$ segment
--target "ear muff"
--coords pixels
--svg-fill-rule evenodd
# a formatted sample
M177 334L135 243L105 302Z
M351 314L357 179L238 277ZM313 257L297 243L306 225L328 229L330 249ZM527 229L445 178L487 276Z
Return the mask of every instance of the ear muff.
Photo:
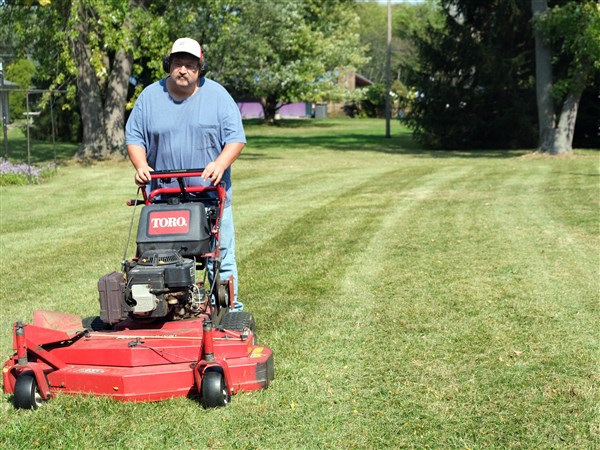
M164 56L162 60L162 67L165 73L170 73L170 67L171 63L170 56ZM202 77L207 73L208 69L207 64L204 58L200 59L199 77Z
M170 57L168 56L164 56L162 59L162 67L165 73L170 73Z
M206 61L203 57L200 61L199 76L199 78L204 77L208 70L208 68Z

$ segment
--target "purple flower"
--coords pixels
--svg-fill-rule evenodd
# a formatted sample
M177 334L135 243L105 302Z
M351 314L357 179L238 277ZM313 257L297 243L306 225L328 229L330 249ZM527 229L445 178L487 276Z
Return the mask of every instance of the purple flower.
M48 174L48 172L56 167L56 165L52 163L41 167L36 167L23 163L19 164L15 164L3 158L0 158L0 179L6 182L1 184L20 184L19 181L24 182L28 181L32 183L39 183L41 178Z

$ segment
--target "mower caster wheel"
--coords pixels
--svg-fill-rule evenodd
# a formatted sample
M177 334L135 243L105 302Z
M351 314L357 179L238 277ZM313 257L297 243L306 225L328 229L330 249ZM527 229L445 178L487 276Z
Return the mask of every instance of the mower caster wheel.
M201 395L201 403L204 408L208 408L221 407L225 406L229 403L230 397L223 374L214 370L208 370L204 375L202 380Z
M13 400L15 408L20 409L36 409L42 405L42 399L37 382L33 374L34 373L27 372L20 375L16 380L14 388L14 395Z

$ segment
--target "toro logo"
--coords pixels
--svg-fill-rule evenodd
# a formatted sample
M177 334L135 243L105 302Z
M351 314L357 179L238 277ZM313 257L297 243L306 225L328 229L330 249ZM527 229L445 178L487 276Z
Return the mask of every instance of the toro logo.
M174 210L170 211L154 211L149 214L148 221L148 235L179 234L187 234L189 230L190 212L189 210Z

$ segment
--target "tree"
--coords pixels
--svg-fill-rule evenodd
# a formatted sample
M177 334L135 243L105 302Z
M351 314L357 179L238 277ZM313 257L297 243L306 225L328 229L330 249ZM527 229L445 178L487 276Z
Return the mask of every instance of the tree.
M212 55L217 64L211 64L211 76L220 81L237 97L249 97L259 99L263 107L266 121L272 123L279 107L286 102L309 100L326 100L335 97L339 79L345 70L357 67L363 62L363 51L358 42L358 20L350 0L283 0L269 3L267 8L264 1L241 0L230 3L230 11L235 11L226 29L207 44L207 54Z
M14 25L21 44L16 48L22 53L31 55L38 64L38 79L47 81L50 88L58 88L68 83L71 97L77 93L83 128L83 140L78 155L83 158L103 158L120 149L123 144L122 120L123 114L113 105L121 101L124 106L123 85L127 86L130 69L122 66L123 60L114 65L116 55L122 45L119 36L121 23L105 19L126 15L127 2L110 2L114 8L108 16L103 15L103 2L87 1L47 1L36 4L9 5L2 13ZM70 80L76 80L76 90ZM120 12L115 6L121 7ZM121 79L115 79L118 74Z
M289 101L331 96L341 67L358 66L362 61L356 33L358 22L350 0L286 0L279 2L244 0L158 0L116 0L109 2L101 0L26 0L18 2L6 1L0 11L0 34L22 55L29 54L38 65L37 80L47 88L67 88L69 99L78 99L83 131L82 144L78 155L84 159L100 159L124 152L124 122L126 107L131 107L140 91L162 74L161 60L173 39L186 35L198 39L205 49L212 76L237 93L261 97L268 119L272 119L279 104ZM134 79L135 89L129 84Z
M539 130L539 150L553 154L572 152L572 147L579 104L583 91L600 69L600 5L592 0L580 2L570 1L563 5L556 5L549 10L548 0L531 0L531 8L534 20L536 71L536 84ZM561 111L557 120L556 112L557 108ZM558 75L556 83L553 80L553 75ZM553 49L555 57L552 61Z
M530 55L533 44L531 29L527 25L530 15L519 0L496 0L485 2L474 0L445 0L441 2L444 18L442 25L434 21L426 29L413 35L418 51L419 65L405 68L408 75L407 84L415 88L416 94L406 121L421 142L435 148L488 148L533 146L535 141L535 94L533 84L534 63Z
M144 5L142 1L128 0L117 0L110 2L99 0L44 0L37 4L33 2L11 2L0 11L1 22L11 24L9 32L18 37L14 47L18 52L29 55L38 63L37 78L50 89L67 88L69 98L78 100L83 130L82 141L78 156L83 159L101 159L124 153L124 117L130 77L134 71L133 60L143 54L157 54L157 45L151 40L157 36L162 37L161 30L166 27L159 22L158 28L150 19L153 5ZM2 27L5 35L8 28ZM142 33L147 38L141 39Z
M419 66L410 70L410 84L419 92L407 121L422 142L434 147L451 148L519 148L540 146L543 150L553 152L570 151L580 99L584 89L593 83L600 63L599 6L592 0L575 1L563 0L534 0L526 3L516 0L482 2L474 0L441 0L445 20L442 27L429 26L426 33L415 38L419 55ZM594 110L585 106L586 114ZM554 113L561 110L559 118Z

